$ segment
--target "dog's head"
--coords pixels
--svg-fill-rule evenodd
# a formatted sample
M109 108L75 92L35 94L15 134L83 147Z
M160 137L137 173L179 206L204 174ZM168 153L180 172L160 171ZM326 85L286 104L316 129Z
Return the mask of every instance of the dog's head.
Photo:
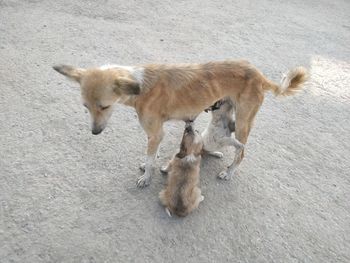
M202 138L199 132L193 128L193 122L187 122L185 128L182 139L180 148L180 152L175 156L181 159L186 158L188 158L190 162L192 157L195 160L191 160L194 161L198 158L197 157L201 155L201 152L203 147L203 143Z
M81 92L84 106L89 110L92 122L92 132L94 135L101 133L106 126L109 119L112 113L114 103L120 100L126 99L131 95L139 95L141 90L140 84L132 75L129 70L124 68L104 69L99 68L89 69L76 68L71 66L63 65L58 65L53 67L58 72L64 75L70 79L80 84Z

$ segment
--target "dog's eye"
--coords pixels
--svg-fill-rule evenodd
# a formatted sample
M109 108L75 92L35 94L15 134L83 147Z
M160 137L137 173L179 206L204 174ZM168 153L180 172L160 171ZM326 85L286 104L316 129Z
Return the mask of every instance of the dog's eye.
M103 106L105 107L101 106L101 110L105 110L109 108L111 107L109 106Z

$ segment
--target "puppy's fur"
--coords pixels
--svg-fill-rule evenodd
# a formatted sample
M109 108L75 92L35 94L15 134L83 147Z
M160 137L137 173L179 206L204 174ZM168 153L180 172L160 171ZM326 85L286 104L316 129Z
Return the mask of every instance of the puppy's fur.
M80 84L83 102L90 112L92 123L92 134L99 134L105 127L112 112L113 106L116 102L131 106L135 108L141 124L148 136L147 157L144 174L136 180L139 187L144 187L150 183L153 168L159 145L163 137L163 123L169 119L185 120L192 119L219 99L229 96L236 106L235 117L236 124L235 138L245 145L255 117L263 101L265 92L271 91L277 96L288 96L293 94L301 88L301 84L306 80L307 73L305 69L301 67L290 70L280 84L275 83L265 77L261 72L247 61L234 61L213 62L202 64L181 64L167 65L157 64L129 67L115 65L105 66L99 68L85 69L62 65L54 66L55 70ZM227 170L222 172L221 178L229 179L243 158L243 149L235 154L234 160Z
M231 133L235 131L235 123L233 120L234 105L232 101L229 97L227 97L218 101L217 101L211 109L212 118L206 129L202 132L203 144L203 153L211 155L220 158L224 157L222 153L218 151L225 146L234 146L238 152L243 149L244 145L234 138L231 137Z
M174 214L183 217L187 215L193 210L198 207L199 203L204 199L198 186L200 168L201 154L203 143L200 134L196 131L194 131L191 123L187 123L183 136L180 148L180 152L176 154L170 162L165 170L168 174L168 180L166 188L158 194L162 204L166 207L166 210L169 215Z

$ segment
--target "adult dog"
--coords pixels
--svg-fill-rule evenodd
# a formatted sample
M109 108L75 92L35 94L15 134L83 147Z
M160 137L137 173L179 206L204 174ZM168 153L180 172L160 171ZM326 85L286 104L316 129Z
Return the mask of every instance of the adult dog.
M84 69L63 65L53 66L55 70L80 84L84 104L89 110L92 120L92 134L99 134L106 126L108 120L112 113L113 105L118 102L135 108L140 122L148 137L147 157L144 174L137 181L137 186L143 187L149 184L159 145L163 137L163 123L169 119L186 120L191 120L215 102L224 97L230 97L236 106L235 117L235 136L242 144L246 143L255 116L263 102L265 91L272 91L275 95L288 96L298 90L306 79L307 74L305 69L301 67L294 68L287 73L280 85L269 80L257 69L247 61L236 61L211 62L203 64L175 64L171 65L153 64L129 67L114 65L103 66L98 68ZM227 170L221 173L221 178L230 178L243 158L243 148L240 152L236 152L233 163L229 166Z

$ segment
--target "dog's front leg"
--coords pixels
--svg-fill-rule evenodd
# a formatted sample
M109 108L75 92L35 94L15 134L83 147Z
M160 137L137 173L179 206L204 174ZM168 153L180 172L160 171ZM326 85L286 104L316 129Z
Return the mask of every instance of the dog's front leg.
M154 164L156 157L156 153L154 154L147 154L146 161L143 166L144 166L144 172L137 180L137 186L141 188L142 188L149 185L150 183L152 174L154 170ZM143 168L142 166L141 169Z
M141 188L142 188L149 185L151 180L152 173L154 172L154 165L160 143L163 137L163 131L161 130L156 133L157 134L149 135L148 138L148 143L147 154L144 171L144 174L137 179L137 186Z

